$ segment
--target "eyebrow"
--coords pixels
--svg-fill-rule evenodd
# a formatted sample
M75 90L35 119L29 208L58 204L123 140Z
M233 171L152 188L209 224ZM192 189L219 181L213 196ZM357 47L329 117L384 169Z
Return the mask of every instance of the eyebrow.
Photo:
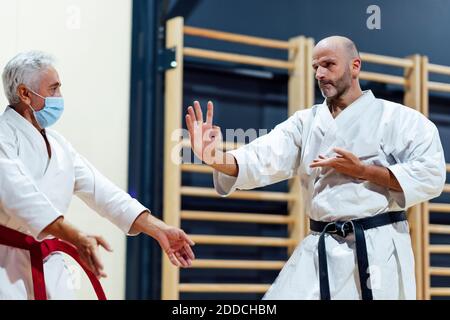
M319 59L319 61L315 62L312 63L312 67L314 67L318 64L322 63L335 62L337 61L337 59L332 57L327 57Z
M61 86L61 83L60 82L56 82L54 83L48 86L50 87L48 88L59 87Z

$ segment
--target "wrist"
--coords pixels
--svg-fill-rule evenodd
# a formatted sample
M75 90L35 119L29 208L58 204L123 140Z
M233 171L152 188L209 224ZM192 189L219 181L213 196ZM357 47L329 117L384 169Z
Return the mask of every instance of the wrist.
M214 149L210 151L210 155L206 157L203 158L203 161L206 165L211 166L221 162L220 158L222 157L223 159L223 152L219 151L221 150Z
M150 236L154 238L158 238L163 231L167 228L167 225L161 220L157 218L152 215L147 211L145 211L139 217L136 221L134 229L139 232L143 232Z
M370 180L368 179L369 171L369 166L362 163L358 171L357 178L363 180Z

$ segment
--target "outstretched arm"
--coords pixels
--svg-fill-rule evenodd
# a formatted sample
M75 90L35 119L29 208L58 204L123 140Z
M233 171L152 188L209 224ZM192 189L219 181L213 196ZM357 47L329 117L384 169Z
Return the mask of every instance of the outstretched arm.
M122 230L125 234L132 235L142 232L152 237L159 242L162 248L167 254L171 262L176 266L186 267L190 266L194 256L190 246L194 244L181 229L169 226L162 221L151 215L148 209L104 176L87 160L80 155L72 148L74 157L76 182L74 190L76 195L86 203L90 208L94 210L102 216L108 219Z
M178 228L170 226L152 215L147 211L145 211L140 214L131 227L130 233L137 233L142 232L154 238L159 244L168 257L172 264L176 266L187 267L191 266L192 262L195 258L194 254L191 248L195 243L186 235L184 231Z

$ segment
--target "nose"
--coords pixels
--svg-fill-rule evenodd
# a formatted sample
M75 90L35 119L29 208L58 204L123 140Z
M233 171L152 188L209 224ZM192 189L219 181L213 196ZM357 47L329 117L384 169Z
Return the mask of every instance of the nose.
M325 73L323 68L319 66L316 71L315 78L318 80L323 80L325 76Z

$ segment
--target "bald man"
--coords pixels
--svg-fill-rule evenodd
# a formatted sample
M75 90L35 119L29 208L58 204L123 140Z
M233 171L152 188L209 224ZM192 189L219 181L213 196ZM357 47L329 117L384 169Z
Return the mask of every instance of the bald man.
M237 189L253 189L294 177L300 176L303 200L310 222L311 233L300 243L264 297L270 299L416 299L414 260L405 210L409 207L437 196L442 192L446 173L443 151L436 126L420 113L403 105L376 98L371 91L362 91L358 79L362 62L353 42L345 37L334 36L322 40L314 47L312 66L324 99L323 103L297 112L267 134L236 150L224 153L216 147L221 137L219 128L213 125L213 105L209 101L205 123L199 102L188 108L186 120L194 153L208 165L214 168L214 185L219 194L225 196Z

